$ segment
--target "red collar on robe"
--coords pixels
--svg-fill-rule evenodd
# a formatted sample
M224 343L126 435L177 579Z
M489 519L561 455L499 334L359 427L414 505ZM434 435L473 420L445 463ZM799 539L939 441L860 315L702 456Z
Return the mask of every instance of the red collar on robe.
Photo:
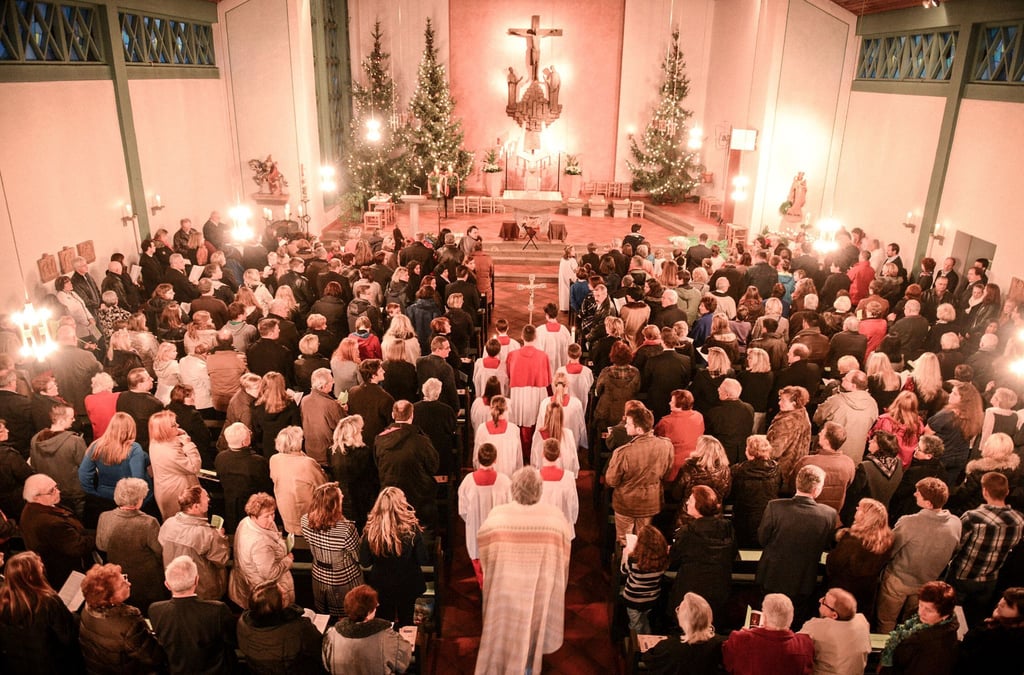
M578 363L568 363L565 367L566 372L569 374L577 374L581 373L583 368L582 364Z
M508 424L507 420L501 419L497 424L492 420L486 421L486 426L488 431L493 434L503 434L507 430Z
M540 431L539 429L539 434L542 439L542 440L546 440L550 438L550 435L546 430L542 429Z
M498 342L504 346L508 346L510 343L510 337L506 335L498 335L497 338Z
M548 332L553 333L557 333L561 331L562 326L559 322L555 321L548 321L545 325Z
M483 366L487 368L497 368L500 364L500 359L497 357L483 357L482 362Z
M539 472L543 480L557 482L561 480L564 475L564 470L556 466L543 466Z
M475 484L479 486L489 486L494 485L496 481L497 471L493 467L489 468L482 468L473 472L473 479Z
M553 402L557 402L564 408L568 406L570 401L570 396L567 394L563 395L563 400L557 401L555 396L551 396L549 400Z

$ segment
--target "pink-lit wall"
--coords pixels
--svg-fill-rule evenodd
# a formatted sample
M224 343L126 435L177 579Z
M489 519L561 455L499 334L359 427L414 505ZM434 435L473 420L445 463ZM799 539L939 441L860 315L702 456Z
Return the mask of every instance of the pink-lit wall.
M529 27L532 14L540 14L541 28L562 28L564 36L544 38L541 42L541 67L554 63L562 79L560 100L564 107L560 119L550 127L550 142L557 148L579 155L585 173L598 179L614 176L624 8L624 0L554 0L532 7L527 3L501 3L485 0L453 0L449 3L451 47L450 75L453 93L457 100L456 112L464 121L466 148L477 153L478 158L499 139L504 142L521 138L521 129L506 115L507 91L506 70L511 65L520 76L526 71L524 39L506 34L509 28ZM469 182L471 188L480 185L480 175L477 167ZM544 186L554 189L554 184L548 181Z
M3 186L0 208L0 249L5 253L0 272L0 311L10 311L24 302L24 282L33 300L52 290L52 284L41 287L35 261L44 253L56 255L61 248L92 239L99 259L116 250L131 252L135 246L131 230L121 226L121 206L128 200L129 194L113 92L112 82L6 83L0 87L0 170ZM15 239L26 277L23 283L13 256ZM100 279L104 270L94 269Z
M991 270L990 279L1005 289L1013 276L1024 277L1020 263L1024 256L1024 240L1019 236L1021 216L1024 211L1024 193L1021 189L1019 160L1024 154L1024 104L965 99L962 103L938 216L946 234L944 245L935 247L934 256L945 255L958 231L995 243L997 247Z
M237 175L232 170L232 157L224 83L216 78L190 80L133 80L129 85L133 105L135 126L147 203L152 205L155 194L159 194L166 208L150 216L150 231L155 232L160 226L175 231L181 218L190 218L194 224L201 225L213 210L219 210L226 221L227 210L233 203Z
M861 227L872 236L899 243L902 250L914 251L918 236L899 224L905 221L907 212L913 212L914 222L919 223L927 194L930 174L935 155L945 98L853 92L850 96L834 205L833 215L848 227Z

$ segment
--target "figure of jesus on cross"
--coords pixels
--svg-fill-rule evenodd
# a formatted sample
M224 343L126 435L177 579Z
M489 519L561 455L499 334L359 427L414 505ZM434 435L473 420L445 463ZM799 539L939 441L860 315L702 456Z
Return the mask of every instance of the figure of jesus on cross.
M533 325L533 314L535 306L535 291L538 289L542 289L547 287L547 285L543 283L535 283L536 278L536 274L529 274L529 284L517 284L517 290L529 290L529 301L527 306L529 313L529 323Z
M540 39L549 36L562 36L562 29L540 29L540 15L532 15L530 28L508 28L508 34L525 38L527 42L526 58L527 66L530 72L531 81L539 81Z

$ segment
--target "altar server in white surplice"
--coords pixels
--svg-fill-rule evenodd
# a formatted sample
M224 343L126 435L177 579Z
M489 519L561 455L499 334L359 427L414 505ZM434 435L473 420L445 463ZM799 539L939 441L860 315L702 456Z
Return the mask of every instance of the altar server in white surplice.
M532 443L530 464L539 469L543 462L543 447L545 442L551 438L559 443L561 456L558 466L578 475L579 467L577 448L574 435L564 424L563 409L557 402L551 401L547 405L543 418L539 418L537 429L533 436Z
M568 361L567 349L572 342L572 336L566 327L558 321L558 307L553 303L548 303L544 308L546 319L545 323L537 327L537 347L545 352L548 357L552 375L559 368L565 365Z
M559 467L561 449L559 443L553 439L547 439L543 445L543 464L539 471L543 481L543 490L540 502L550 504L560 509L565 515L572 531L572 537L575 538L575 524L578 518L579 510L579 504L576 480L577 473Z
M501 346L499 357L502 363L507 365L507 358L508 354L521 348L521 344L516 340L508 335L509 325L507 320L503 318L498 318L495 322L496 338Z
M539 405L536 421L538 427L543 425L549 403L556 402L563 408L563 426L572 432L577 445L585 448L588 447L585 415L584 407L579 399L571 395L568 378L563 372L556 374L552 384L553 395L544 399ZM539 461L533 466L540 466Z
M464 477L458 491L458 502L459 514L465 522L467 551L473 563L479 585L484 585L477 548L477 532L494 506L506 503L510 500L510 478L495 469L494 464L497 457L497 450L492 443L484 443L479 449L477 456L480 468Z
M579 344L574 343L569 345L567 352L570 361L556 371L556 378L559 373L564 373L569 381L569 393L579 400L585 413L589 405L590 397L594 382L593 370L579 362L582 356L582 349ZM582 447L589 447L585 437L577 439Z
M477 456L482 445L489 442L495 446L497 453L497 458L494 464L497 471L509 477L519 468L523 466L523 458L520 431L518 426L508 421L506 417L507 405L506 399L501 396L493 396L491 400L491 418L477 427L474 437L474 451L473 464L474 468L479 468L480 464Z
M486 356L480 358L474 363L473 378L474 391L479 395L484 390L487 380L492 376L497 377L502 386L501 395L509 396L507 369L499 357L502 345L495 339L490 339L485 345Z

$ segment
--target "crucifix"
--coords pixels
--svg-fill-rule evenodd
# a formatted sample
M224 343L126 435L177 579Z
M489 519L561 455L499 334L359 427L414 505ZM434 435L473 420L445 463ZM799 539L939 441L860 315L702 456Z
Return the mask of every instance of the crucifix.
M535 292L536 289L546 288L547 284L541 283L539 284L535 283L536 275L534 274L529 274L529 284L517 284L517 290L529 290L529 301L527 307L529 311L529 323L533 325L533 319Z
M562 29L540 29L540 15L532 15L530 28L508 28L508 34L525 38L527 42L526 57L527 66L531 74L531 80L535 82L540 80L538 74L540 54L540 39L549 36L562 36Z

